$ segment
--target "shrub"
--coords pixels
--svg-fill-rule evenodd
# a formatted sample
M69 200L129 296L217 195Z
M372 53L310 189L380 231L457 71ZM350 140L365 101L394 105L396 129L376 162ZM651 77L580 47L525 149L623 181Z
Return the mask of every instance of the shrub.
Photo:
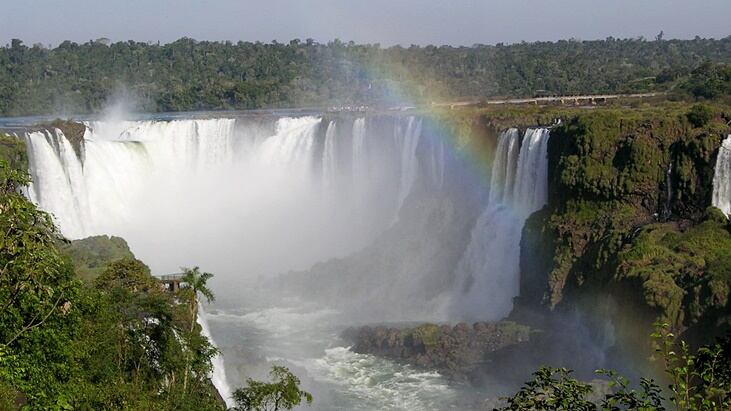
M698 128L705 126L713 117L713 113L711 109L705 105L699 104L695 104L691 109L686 115L687 118L693 127Z

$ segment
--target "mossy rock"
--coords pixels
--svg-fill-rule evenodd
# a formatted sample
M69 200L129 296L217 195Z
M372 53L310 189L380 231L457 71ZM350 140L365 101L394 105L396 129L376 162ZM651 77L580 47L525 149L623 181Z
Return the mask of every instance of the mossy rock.
M717 210L708 208L711 198L715 158L722 140L729 132L729 126L713 119L699 129L690 125L686 115L689 105L679 104L637 109L606 108L575 113L552 129L548 147L549 202L546 207L530 216L526 223L521 242L521 290L517 309L568 309L582 301L590 301L592 296L611 294L623 303L647 311L641 318L663 317L681 329L699 323L702 317L726 316L731 262L727 219Z
M110 263L127 258L134 259L134 255L130 250L128 245L123 238L111 236L101 235L72 241L60 246L61 252L70 259L75 268L77 275L86 281L90 281L99 276Z
M676 224L668 223L647 226L639 233L630 246L620 253L617 280L636 279L640 282L649 307L659 310L660 316L674 325L676 329L682 329L697 322L710 310L728 310L729 289L731 285L731 234L728 229L728 221L712 208L707 214L707 219L701 223L684 230Z

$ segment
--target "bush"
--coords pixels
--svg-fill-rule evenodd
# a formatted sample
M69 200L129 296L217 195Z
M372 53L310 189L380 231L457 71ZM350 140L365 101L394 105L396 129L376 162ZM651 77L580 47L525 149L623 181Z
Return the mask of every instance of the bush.
M300 380L285 367L275 366L271 369L270 376L275 380L270 383L261 382L250 379L247 380L248 387L237 389L232 396L238 405L234 409L237 411L267 411L290 410L305 401L308 405L312 403L312 395L306 391L300 390Z
M705 105L699 104L695 104L691 109L686 115L687 118L693 127L698 128L705 126L713 117L713 113L711 109Z
M505 398L507 405L497 411L535 411L550 410L554 411L593 410L611 411L628 410L664 411L666 402L661 389L652 379L642 378L639 385L639 390L631 389L627 379L607 370L598 370L597 374L610 378L607 386L611 389L598 404L588 400L594 387L571 377L571 369L543 367L534 373L534 379L526 383L513 397ZM671 382L668 388L671 394L669 400L677 410L699 411L704 410L731 410L731 336L724 338L714 345L701 347L695 355L691 354L687 345L683 340L676 344L675 337L669 330L668 324L656 323L656 331L652 336L656 344L656 351L665 368L665 372Z

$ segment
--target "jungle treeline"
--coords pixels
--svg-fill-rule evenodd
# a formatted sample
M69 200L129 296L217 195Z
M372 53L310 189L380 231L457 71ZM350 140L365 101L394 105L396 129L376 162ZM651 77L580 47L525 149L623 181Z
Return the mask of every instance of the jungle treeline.
M15 38L0 50L0 115L75 114L98 111L120 96L134 102L134 108L141 111L173 111L291 107L320 107L334 105L391 105L426 103L446 100L604 93L628 93L653 91L690 92L688 83L694 72L705 65L728 88L730 71L725 64L731 62L731 36L722 39L664 40L659 36L656 40L611 38L593 41L568 40L504 45L382 47L378 44L358 44L336 40L323 44L310 39L282 43L197 41L186 37L168 44L146 43L130 41L113 43L104 38L80 44L65 41L53 48L39 44L30 46Z

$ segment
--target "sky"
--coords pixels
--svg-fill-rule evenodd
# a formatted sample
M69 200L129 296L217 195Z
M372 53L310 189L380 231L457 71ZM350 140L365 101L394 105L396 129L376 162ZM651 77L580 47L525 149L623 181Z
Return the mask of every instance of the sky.
M651 40L662 30L667 38L720 37L731 36L731 0L409 0L0 0L0 44L8 44L13 37L30 44L56 45L65 40L84 42L103 37L116 41L131 40L168 43L182 37L191 37L199 40L288 41L295 38L312 38L321 42L338 39L360 43L380 43L385 46L419 44L460 45L508 43L576 38L585 40L606 38L610 36L623 38L643 36Z

